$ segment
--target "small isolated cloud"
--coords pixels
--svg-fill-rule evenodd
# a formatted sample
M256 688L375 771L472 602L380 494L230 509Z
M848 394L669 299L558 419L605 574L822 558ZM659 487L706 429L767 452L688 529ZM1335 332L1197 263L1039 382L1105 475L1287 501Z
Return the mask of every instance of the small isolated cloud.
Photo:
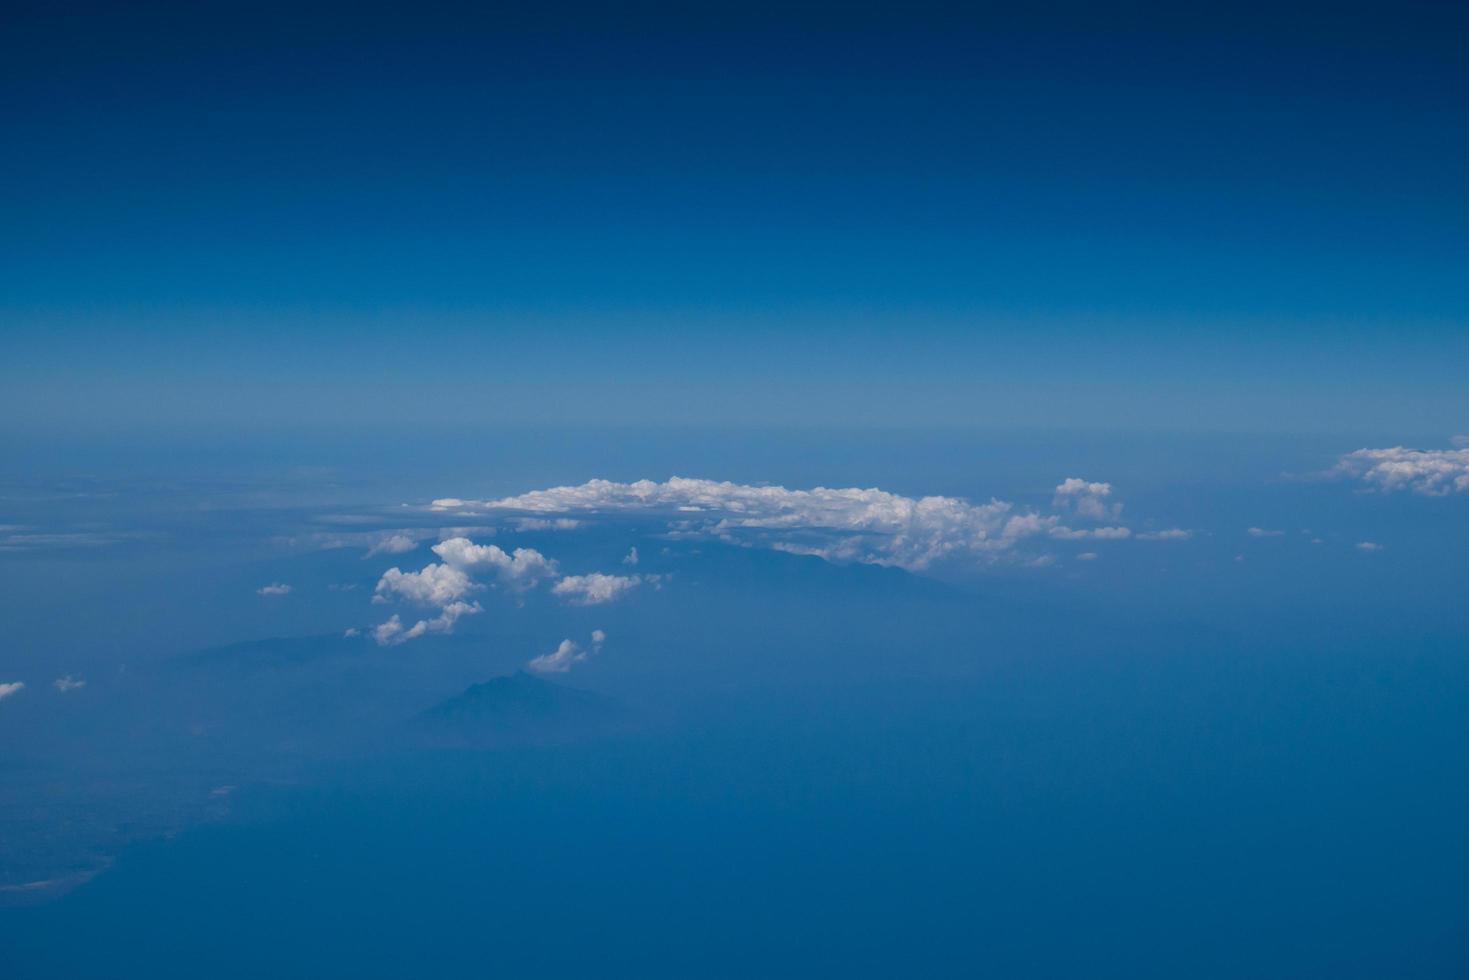
M403 554L417 549L419 545L415 539L405 534L394 534L380 540L371 546L364 557L371 557L381 554Z
M630 548L629 552L622 560L622 564L632 567L637 567L639 560L638 549L634 546Z
M0 701L12 696L24 689L25 685L23 682L11 682L7 683L0 683Z
M565 531L574 530L582 526L583 522L577 519L565 518L550 519L540 518L521 518L516 520L515 525L516 529L523 532L542 531Z
M457 601L444 606L436 618L419 620L410 627L405 627L398 614L393 614L389 620L374 628L373 633L374 640L380 645L396 645L430 633L450 633L458 619L464 616L483 612L480 604Z
M1400 447L1378 449L1361 449L1342 456L1331 474L1356 479L1375 489L1385 492L1407 490L1429 496L1440 496L1469 491L1469 447L1445 450L1420 450Z
M1177 541L1188 540L1193 537L1193 531L1179 528L1170 528L1156 531L1138 533L1135 537L1138 541Z
M1368 541L1360 541L1355 546L1358 550L1369 553L1376 552L1383 550L1384 546L1374 542Z
M1089 529L1075 529L1063 526L1055 526L1050 531L1050 536L1059 540L1079 540L1086 539L1109 540L1122 540L1131 537L1131 530L1125 527L1117 526L1100 527Z
M1121 503L1108 503L1114 489L1109 483L1088 481L1073 477L1065 480L1055 488L1053 506L1060 511L1069 512L1088 519L1100 521L1114 519L1120 515L1122 508Z
M1098 554L1094 552L1083 552L1076 556L1077 560L1084 561L1093 561L1097 560Z
M343 637L346 638L355 638L361 635L361 629L357 627L350 627L344 630Z
M66 675L56 679L52 684L58 692L65 693L80 689L86 686L86 680L70 675Z
M584 647L570 639L564 639L553 652L533 658L526 664L531 670L546 673L565 673L577 664L583 662L599 653L606 638L605 632L599 629L592 631L590 645Z
M1256 538L1278 537L1283 535L1284 531L1280 530L1266 529L1253 526L1247 529L1248 536Z
M554 594L578 605L591 605L612 602L644 582L644 577L639 575L627 576L608 575L599 572L577 576L567 576L556 583L551 590Z
M283 583L275 582L259 588L256 591L258 595L270 597L284 596L290 594L293 590L291 585Z

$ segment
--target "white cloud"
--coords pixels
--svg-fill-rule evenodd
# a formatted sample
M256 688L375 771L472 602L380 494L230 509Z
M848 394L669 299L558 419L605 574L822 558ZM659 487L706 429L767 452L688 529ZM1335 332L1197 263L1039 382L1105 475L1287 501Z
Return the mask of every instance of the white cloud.
M1056 509L1073 513L1085 518L1098 521L1114 519L1121 515L1122 504L1108 504L1113 488L1108 482L1091 482L1073 477L1065 480L1055 488L1053 505Z
M600 573L592 573L587 575L567 576L555 584L552 589L553 594L565 598L577 605L593 605L613 601L644 582L644 576L619 576Z
M26 686L23 682L10 682L8 683L0 683L0 700L3 700L16 694Z
M1247 534L1252 537L1256 538L1277 537L1284 535L1284 531L1280 530L1266 529L1253 526L1247 529Z
M1355 547L1359 550L1370 553L1383 550L1383 546L1377 543L1369 541L1363 541L1357 543Z
M516 529L523 532L552 530L561 531L574 530L582 526L583 522L575 519L567 518L548 519L542 518L520 518L515 523Z
M1089 529L1075 529L1059 525L1051 528L1049 536L1061 540L1079 540L1083 539L1116 540L1126 539L1131 536L1131 531L1127 527L1115 526L1101 527Z
M256 589L258 595L271 597L289 595L292 591L292 586L288 584L276 582Z
M420 620L410 627L404 627L399 614L393 614L389 620L374 628L373 635L378 645L396 645L430 633L450 633L458 618L483 612L480 604L455 601L443 607L439 616L432 619Z
M85 687L87 682L83 679L70 675L66 675L56 679L52 684L58 692L65 693Z
M404 572L396 566L384 572L375 588L375 601L385 601L392 596L423 604L443 606L462 598L478 587L462 569L436 563L426 566L418 572Z
M365 557L370 557L380 554L403 554L417 549L419 543L413 538L404 534L393 534L378 541L368 550Z
M585 648L570 639L564 639L553 652L533 658L526 665L532 670L545 673L565 673L577 664L583 662L599 653L606 638L606 633L599 629L592 631L590 646Z
M1377 449L1360 449L1342 456L1332 472L1336 475L1356 478L1376 489L1386 492L1406 489L1424 495L1441 496L1459 492L1469 492L1469 448L1442 450L1419 450L1399 447Z
M1178 528L1170 528L1157 531L1140 533L1135 536L1138 541L1166 541L1191 539L1194 531Z
M517 548L510 554L495 545L478 545L461 536L440 542L431 549L444 561L457 570L486 569L492 570L498 582L514 590L521 591L534 587L541 579L553 576L557 573L557 563L534 549Z
M1077 560L1084 561L1093 561L1098 558L1098 554L1094 552L1083 552L1076 556Z
M451 632L459 617L483 612L478 602L465 601L470 594L485 587L471 579L471 572L484 569L491 572L498 583L517 593L533 587L541 580L557 573L556 563L533 549L517 549L511 554L494 545L478 545L466 538L456 537L441 542L431 549L444 561L428 565L416 572L405 572L396 566L384 572L374 590L374 602L383 603L397 599L441 608L438 616L405 626L397 614L374 629L374 637L381 645L396 644L433 632Z
M638 549L633 545L627 555L622 559L622 563L631 567L637 567L639 560Z
M942 561L994 561L1026 539L1042 535L1060 523L1056 516L1018 510L1012 503L996 500L978 505L953 497L910 498L875 489L791 489L676 477L662 483L646 480L628 484L596 479L579 486L564 486L491 501L472 502L454 498L453 506L475 508L478 512L521 511L539 515L577 513L638 514L668 520L671 531L685 535L712 535L732 542L818 556L834 562L858 562L922 570ZM1118 509L1083 502L1111 494L1110 485L1081 482L1086 490L1062 493L1070 511L1084 518L1094 513L1115 514Z

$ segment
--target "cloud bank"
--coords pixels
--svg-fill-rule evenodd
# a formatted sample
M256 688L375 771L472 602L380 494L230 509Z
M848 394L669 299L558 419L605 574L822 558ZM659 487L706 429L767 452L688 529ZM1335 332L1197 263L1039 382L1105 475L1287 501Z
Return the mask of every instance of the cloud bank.
M1117 524L1122 508L1110 484L1069 478L1056 487L1053 505L1057 513L1045 514L995 499L979 504L946 496L908 497L876 489L818 487L807 490L675 477L663 483L646 480L630 483L596 480L487 501L439 498L432 507L480 514L644 516L664 520L672 534L712 536L735 543L818 556L834 562L882 565L920 571L948 562L988 563L1000 560L1025 540L1040 537L1120 539L1132 532ZM1072 524L1111 521L1110 528L1077 528Z
M1342 456L1333 471L1334 475L1357 479L1372 488L1385 492L1404 490L1430 496L1441 496L1469 491L1469 448L1441 450L1420 450L1400 447L1377 449L1360 449Z

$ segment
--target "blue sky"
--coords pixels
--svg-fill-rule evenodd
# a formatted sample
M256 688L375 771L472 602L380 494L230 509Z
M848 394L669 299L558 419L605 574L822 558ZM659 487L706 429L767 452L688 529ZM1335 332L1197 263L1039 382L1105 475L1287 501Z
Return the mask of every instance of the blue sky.
M969 10L808 9L550 8L537 12L427 6L407 20L386 6L108 9L22 10L7 33L1 313L9 351L1 370L7 434L205 426L524 424L882 425L1364 433L1419 440L1464 428L1466 196L1455 161L1463 158L1461 16L1451 5L1250 7L1184 15L1160 5Z

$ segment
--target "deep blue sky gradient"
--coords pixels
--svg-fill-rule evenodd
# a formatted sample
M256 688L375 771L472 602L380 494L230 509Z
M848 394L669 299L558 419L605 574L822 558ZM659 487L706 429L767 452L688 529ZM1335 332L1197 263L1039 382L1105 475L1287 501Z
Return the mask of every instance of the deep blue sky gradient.
M1 40L0 323L8 340L0 374L5 434L234 427L550 424L880 425L1447 434L1469 427L1466 259L1465 13L1454 5L1055 5L971 8L620 6L150 5L71 5L12 10Z

